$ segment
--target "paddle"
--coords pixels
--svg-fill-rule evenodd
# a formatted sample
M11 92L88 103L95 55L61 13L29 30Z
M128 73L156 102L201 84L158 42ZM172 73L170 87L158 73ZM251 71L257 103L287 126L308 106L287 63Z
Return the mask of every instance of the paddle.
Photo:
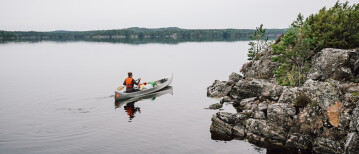
M117 89L117 91L121 91L125 86L119 86Z

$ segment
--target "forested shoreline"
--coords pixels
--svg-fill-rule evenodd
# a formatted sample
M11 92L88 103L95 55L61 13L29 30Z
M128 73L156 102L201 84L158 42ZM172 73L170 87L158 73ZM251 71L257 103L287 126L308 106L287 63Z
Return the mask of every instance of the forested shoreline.
M83 31L53 31L47 32L25 31L0 31L0 42L17 41L29 41L33 42L50 40L51 41L73 41L80 40L84 41L107 42L114 42L134 44L153 43L165 43L174 44L182 42L200 42L223 41L230 41L249 40L249 36L253 34L255 30L253 29L181 29L176 27L162 28L158 28L154 29L133 27L133 28L122 29L114 30L105 30ZM279 35L285 32L288 29L267 29L266 36L270 38L275 38Z

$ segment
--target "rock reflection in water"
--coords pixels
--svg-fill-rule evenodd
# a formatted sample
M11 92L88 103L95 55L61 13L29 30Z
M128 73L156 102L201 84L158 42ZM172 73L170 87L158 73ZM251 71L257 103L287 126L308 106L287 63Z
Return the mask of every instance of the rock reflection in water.
M173 95L173 87L169 86L159 91L152 93L140 96L141 97L135 97L128 99L123 100L115 101L115 108L119 108L124 105L124 109L127 114L129 117L129 122L131 122L135 116L136 113L141 113L140 107L136 107L135 104L137 102L141 100L150 99L151 99L153 102L156 98L169 93L169 94Z

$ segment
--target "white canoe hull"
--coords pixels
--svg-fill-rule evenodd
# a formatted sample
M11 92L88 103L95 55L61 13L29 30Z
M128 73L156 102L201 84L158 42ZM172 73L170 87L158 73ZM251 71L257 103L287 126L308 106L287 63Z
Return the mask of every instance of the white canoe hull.
M166 77L162 79L156 81L156 82L161 83L154 87L149 89L145 89L143 90L130 93L127 93L115 91L115 100L120 100L127 99L135 97L140 97L145 95L151 93L158 91L168 86L172 83L173 77L173 75Z

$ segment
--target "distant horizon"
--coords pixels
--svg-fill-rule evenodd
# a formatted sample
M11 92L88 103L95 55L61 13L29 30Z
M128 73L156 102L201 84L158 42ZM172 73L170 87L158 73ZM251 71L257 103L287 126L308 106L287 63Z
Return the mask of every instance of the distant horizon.
M172 28L176 28L184 30L224 30L228 29L241 30L255 30L256 28L257 27L251 28L201 28L189 28L171 27L160 27L156 28L140 27L128 27L128 28L110 29L102 29L84 30L69 30L61 29L45 31L33 30L6 30L0 29L0 31L18 32L32 32L30 31L37 32L55 32L59 31L70 32L78 32L95 31L99 31L116 30L122 30L134 28L149 29L161 29ZM268 28L264 27L264 29L276 29L280 30L283 29L287 29L290 27L284 28Z

